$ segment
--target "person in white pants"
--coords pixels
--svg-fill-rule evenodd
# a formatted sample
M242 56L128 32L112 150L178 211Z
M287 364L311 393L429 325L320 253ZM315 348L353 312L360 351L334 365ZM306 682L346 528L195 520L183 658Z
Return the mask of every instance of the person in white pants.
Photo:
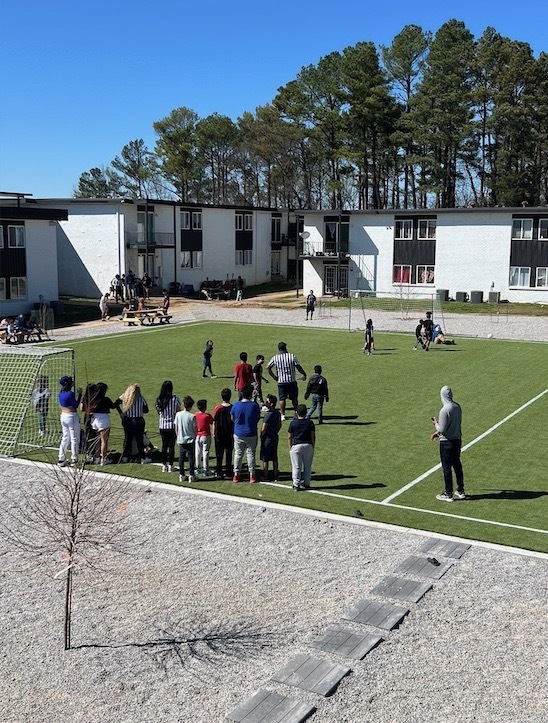
M75 464L78 460L78 455L80 439L80 421L76 410L81 400L82 392L81 388L77 390L76 396L72 390L73 380L71 376L66 375L60 378L59 382L62 388L58 395L58 399L61 413L60 418L62 429L62 437L59 449L58 458L60 466L67 466L66 455L69 445L71 450L71 462Z

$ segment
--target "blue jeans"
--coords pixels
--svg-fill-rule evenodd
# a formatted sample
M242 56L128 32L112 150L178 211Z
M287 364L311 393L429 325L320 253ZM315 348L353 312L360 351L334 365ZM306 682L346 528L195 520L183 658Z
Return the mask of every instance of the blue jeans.
M323 407L324 399L323 395L312 394L312 401L311 406L306 416L310 419L317 407L318 410L318 418L321 423L323 420Z
M445 495L453 497L453 490L452 469L455 470L457 490L460 493L464 493L464 481L463 470L460 458L461 447L462 443L461 439L445 440L440 442L440 456L443 472L445 488Z

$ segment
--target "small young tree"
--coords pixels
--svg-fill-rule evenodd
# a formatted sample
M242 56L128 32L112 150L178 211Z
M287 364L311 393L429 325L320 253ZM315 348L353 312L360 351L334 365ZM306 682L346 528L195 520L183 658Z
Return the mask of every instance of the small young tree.
M36 560L54 578L64 577L64 647L67 651L71 646L72 603L75 572L85 568L99 572L104 571L105 552L129 552L131 548L144 542L144 537L140 536L130 513L133 504L142 493L137 487L112 475L95 474L87 470L82 462L64 469L54 465L41 466L42 475L21 493L20 505L13 511L5 511L5 522L0 522L0 534L16 547Z

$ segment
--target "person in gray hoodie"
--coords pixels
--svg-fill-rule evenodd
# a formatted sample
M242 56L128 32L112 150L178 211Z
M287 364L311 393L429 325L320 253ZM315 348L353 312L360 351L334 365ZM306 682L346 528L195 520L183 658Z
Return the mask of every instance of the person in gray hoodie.
M443 405L439 413L439 419L431 418L436 430L432 435L430 439L440 441L440 458L444 477L445 491L435 497L439 500L446 502L452 502L454 498L453 493L453 487L452 470L455 470L457 490L454 496L461 500L466 499L464 487L464 478L462 466L460 459L462 440L461 424L462 418L462 413L460 405L454 401L452 389L448 386L443 386L440 392L441 400Z

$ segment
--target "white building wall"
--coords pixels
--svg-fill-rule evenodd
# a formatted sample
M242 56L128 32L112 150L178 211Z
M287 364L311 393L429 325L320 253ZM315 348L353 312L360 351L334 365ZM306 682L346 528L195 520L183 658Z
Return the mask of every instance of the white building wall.
M21 313L28 313L40 299L41 295L46 302L58 301L58 282L56 236L57 222L52 222L45 220L25 220L25 243L26 263L27 299L1 300L1 316L15 316ZM9 284L8 277L5 284Z
M107 204L70 204L65 206L69 212L69 219L58 224L57 245L59 276L59 294L64 295L71 295L92 298L96 298L109 289L111 280L116 273L124 273L130 268L126 264L136 263L136 259L126 259L123 210L127 207L122 204L111 205Z
M370 286L377 292L390 292L393 288L393 245L394 231L393 227L394 219L393 213L380 213L374 216L369 215L361 217L357 216L351 216L350 237L349 249L355 266L359 274L358 278L360 282L357 288L366 288Z
M492 214L441 214L437 216L435 284L436 289L448 289L450 297L455 298L456 292L481 291L486 301L491 290L501 291L501 298L508 298L508 282L512 219L511 214L494 211Z

